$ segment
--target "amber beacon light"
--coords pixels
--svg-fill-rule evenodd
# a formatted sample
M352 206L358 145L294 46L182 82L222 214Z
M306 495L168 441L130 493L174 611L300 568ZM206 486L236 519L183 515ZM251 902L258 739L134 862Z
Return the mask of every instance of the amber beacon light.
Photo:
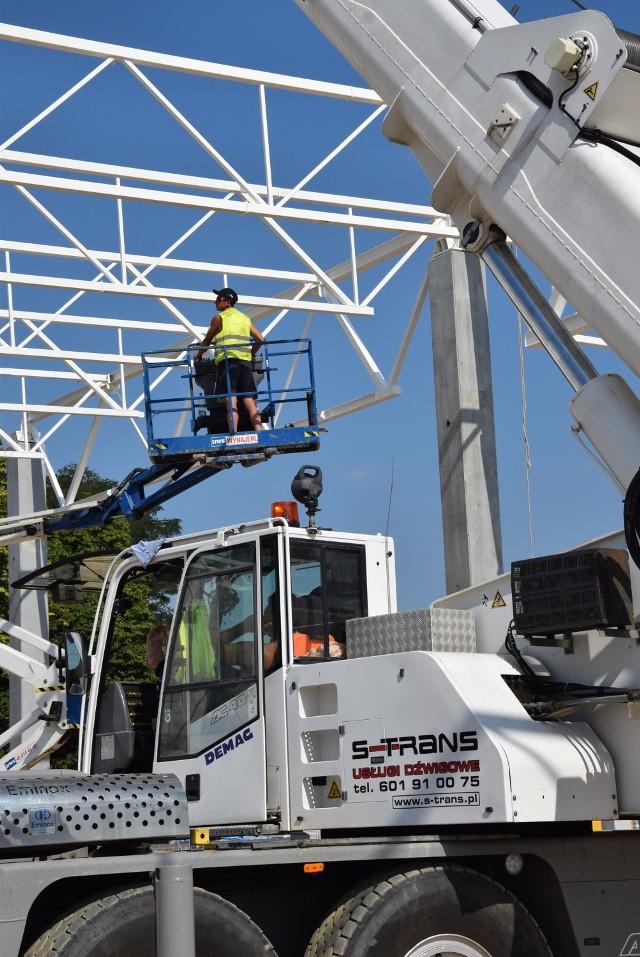
M300 527L298 506L295 502L289 501L280 501L278 502L273 502L271 508L271 516L274 518L283 518L287 520L291 526Z

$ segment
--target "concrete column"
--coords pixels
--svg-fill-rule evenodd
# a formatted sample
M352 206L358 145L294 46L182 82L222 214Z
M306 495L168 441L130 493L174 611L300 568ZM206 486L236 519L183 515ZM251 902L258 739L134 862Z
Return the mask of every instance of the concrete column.
M46 508L45 477L42 459L9 457L7 461L7 516L27 515ZM14 623L44 638L48 638L47 592L30 590L17 590L9 587L9 620ZM8 576L10 584L28 572L47 563L47 547L45 538L33 541L8 546ZM33 710L34 705L32 688L26 686L16 677L10 675L10 726ZM21 643L18 639L10 638L10 645L22 651ZM30 654L38 654L28 645L27 649ZM39 767L46 767L47 763L41 762Z
M445 563L446 586L449 593L480 583L503 572L488 321L483 264L479 258L460 249L449 249L434 254L429 265L429 285L431 305L432 339Z

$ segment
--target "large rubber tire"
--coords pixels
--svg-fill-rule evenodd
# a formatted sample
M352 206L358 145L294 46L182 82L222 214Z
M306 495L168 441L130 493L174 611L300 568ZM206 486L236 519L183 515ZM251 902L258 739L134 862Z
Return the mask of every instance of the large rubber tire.
M39 938L26 953L24 957L47 957L54 954L63 957L155 957L155 902L152 888L144 887L125 890L112 896L94 900L65 917ZM196 938L196 957L271 957L278 957L271 944L249 917L234 905L215 894L196 889L194 895Z
M361 888L332 913L316 931L305 953L306 957L437 957L552 957L543 935L533 918L520 902L502 886L488 877L458 865L445 865L389 875L372 886Z

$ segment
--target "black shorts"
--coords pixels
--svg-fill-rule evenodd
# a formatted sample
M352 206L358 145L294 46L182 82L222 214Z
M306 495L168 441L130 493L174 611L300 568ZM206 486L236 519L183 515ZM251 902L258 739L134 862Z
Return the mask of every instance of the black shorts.
M256 398L256 386L253 374L251 362L232 358L220 363L217 370L218 380L217 392L224 394L230 392L235 394L242 393L247 393L246 397Z

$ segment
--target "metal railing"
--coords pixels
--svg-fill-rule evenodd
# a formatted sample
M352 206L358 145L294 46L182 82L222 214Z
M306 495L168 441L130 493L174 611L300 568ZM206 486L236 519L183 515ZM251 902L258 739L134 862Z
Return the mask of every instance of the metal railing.
M207 434L229 434L233 431L231 412L232 397L236 396L239 415L238 432L251 431L252 425L243 420L242 398L254 396L261 415L264 430L278 430L299 426L317 429L317 415L311 339L296 340L274 340L264 344L252 361L255 391L233 393L229 379L227 352L238 349L238 345L216 346L216 355L225 354L219 362L212 359L195 361L195 355L202 347L194 344L176 356L175 350L161 350L142 354L147 434L149 447L162 443L170 449L175 440L193 435L195 446L198 432L205 428Z

